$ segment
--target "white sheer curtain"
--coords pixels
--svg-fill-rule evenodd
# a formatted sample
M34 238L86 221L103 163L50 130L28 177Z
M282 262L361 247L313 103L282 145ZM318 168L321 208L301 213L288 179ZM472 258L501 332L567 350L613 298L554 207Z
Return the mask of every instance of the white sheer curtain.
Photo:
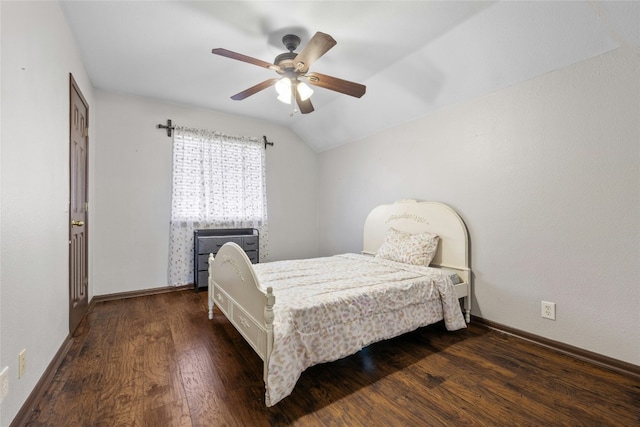
M176 286L193 283L194 260L193 255L194 246L193 233L195 229L216 228L255 228L259 230L260 248L259 252L261 260L267 259L268 253L267 213L265 158L264 144L256 138L230 136L211 131L176 126L173 141L173 181L170 235L169 284Z

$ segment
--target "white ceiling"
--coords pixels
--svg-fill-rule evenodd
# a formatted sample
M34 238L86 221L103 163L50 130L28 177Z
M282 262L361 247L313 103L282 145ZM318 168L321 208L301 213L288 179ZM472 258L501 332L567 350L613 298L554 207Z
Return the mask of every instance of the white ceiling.
M640 46L640 2L550 2L370 1L63 1L62 6L94 86L101 89L138 95L265 120L289 127L315 150L320 151L356 140L470 98L481 96L625 45ZM328 32L338 44L312 65L310 70L367 85L367 93L359 99L317 87L311 99L316 110L310 114L290 116L291 107L278 101L274 89L269 88L242 101L231 100L229 96L277 75L272 70L211 54L211 49L221 47L269 62L286 50L281 42L282 35L293 32L302 38L301 48L316 31Z

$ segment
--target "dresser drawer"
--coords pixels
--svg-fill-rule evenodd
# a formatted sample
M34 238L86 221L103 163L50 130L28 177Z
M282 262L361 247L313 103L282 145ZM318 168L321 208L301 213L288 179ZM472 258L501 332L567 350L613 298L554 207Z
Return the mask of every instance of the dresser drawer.
M258 263L258 254L257 250L246 250L245 252L252 264L254 264Z
M214 236L216 237L201 237L199 243L199 254L207 254L212 253L215 255L218 251L225 243L229 242L233 242L237 244L242 247L243 240L242 236L224 237Z
M207 270L208 268L208 260L209 254L201 254L199 255L198 256L198 262L197 269L198 271Z
M243 236L242 241L242 245L241 247L246 251L252 251L250 250L256 251L258 246L258 236L253 235L255 236Z
M207 287L208 285L208 272L209 271L206 270L202 271L198 271L197 274L198 281L197 282L197 286L200 287Z
M202 254L198 256L198 271L208 270L208 260L209 254ZM257 250L248 250L250 251L245 251L249 259L253 264L258 263L258 254Z

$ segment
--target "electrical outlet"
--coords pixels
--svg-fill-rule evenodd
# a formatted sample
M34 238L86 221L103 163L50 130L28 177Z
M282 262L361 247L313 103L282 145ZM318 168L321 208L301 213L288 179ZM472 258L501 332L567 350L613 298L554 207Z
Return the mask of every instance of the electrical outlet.
M543 301L541 303L541 315L544 319L545 318L553 320L556 320L555 307L555 303L551 302Z
M18 355L18 378L20 378L24 375L26 368L26 349L23 349Z
M7 365L0 373L0 403L8 394L9 389L9 385L8 372L9 368Z

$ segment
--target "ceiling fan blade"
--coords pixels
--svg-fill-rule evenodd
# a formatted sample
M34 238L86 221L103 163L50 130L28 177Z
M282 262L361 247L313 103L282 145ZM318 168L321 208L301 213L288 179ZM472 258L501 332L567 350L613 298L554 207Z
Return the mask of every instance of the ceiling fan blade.
M364 85L348 81L334 77L318 73L313 72L307 74L305 76L310 84L359 98L365 94L366 90L366 86Z
M278 78L273 78L262 82L232 96L231 95L231 99L236 100L242 100L273 85L280 79Z
M302 73L305 73L314 62L322 56L337 43L330 35L320 32L316 32L314 36L309 41L300 53L295 57L294 62L296 69Z
M298 92L296 90L296 101L301 113L306 114L310 113L314 111L314 108L309 97L306 101L302 101Z
M279 71L280 67L270 63L251 57L222 48L215 48L217 49L212 49L212 53L218 55L248 63L262 67Z

